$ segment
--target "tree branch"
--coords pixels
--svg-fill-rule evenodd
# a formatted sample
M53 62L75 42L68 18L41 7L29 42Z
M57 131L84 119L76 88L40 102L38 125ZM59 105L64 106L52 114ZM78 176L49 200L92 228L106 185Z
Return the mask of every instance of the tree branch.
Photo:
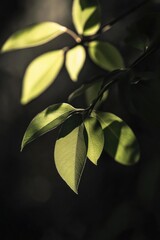
M148 2L151 0L144 0L144 1L133 7L126 12L125 12L121 14L116 18L110 21L104 26L99 30L99 34L102 33L106 32L107 31L115 24L119 21L126 17L130 14L134 12L138 9L140 8Z

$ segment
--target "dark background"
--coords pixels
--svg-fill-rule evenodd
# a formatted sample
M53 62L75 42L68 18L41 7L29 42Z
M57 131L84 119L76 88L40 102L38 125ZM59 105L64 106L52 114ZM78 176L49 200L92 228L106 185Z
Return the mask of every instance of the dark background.
M54 145L58 131L56 130L45 135L26 147L24 151L20 154L20 145L25 130L32 118L40 111L51 104L66 101L68 94L81 83L101 71L88 60L80 76L80 82L75 84L71 82L65 69L59 74L54 84L37 99L25 106L20 105L21 86L24 72L30 61L40 54L51 49L56 49L74 43L70 37L64 35L43 46L4 54L0 55L0 166L0 239L9 240L15 239L32 240L78 240L82 239L86 240L156 240L160 239L160 157L159 152L160 142L159 138L160 126L146 121L138 115L131 113L124 96L126 90L124 86L120 87L119 96L117 87L112 89L114 98L109 99L108 109L122 116L133 128L137 135L141 148L141 160L136 166L126 167L117 163L103 152L97 168L88 161L81 181L78 195L71 191L57 173L53 159L53 153ZM12 33L30 24L47 20L54 21L73 29L71 14L72 0L31 0L12 0L1 1L0 16L0 46ZM104 34L103 38L114 43L122 50L127 62L132 60L138 52L130 48L125 48L124 39L126 35L127 27L149 8L142 8L119 22L108 33ZM102 6L102 20L103 24L139 3L140 1L129 2L128 0L114 1L101 0ZM151 56L145 65L153 67L159 63L160 58L158 53ZM155 119L159 110L159 105L153 113ZM75 104L81 106L81 100ZM139 68L144 68L144 62ZM157 0L157 10L159 5ZM154 93L150 94L154 97Z

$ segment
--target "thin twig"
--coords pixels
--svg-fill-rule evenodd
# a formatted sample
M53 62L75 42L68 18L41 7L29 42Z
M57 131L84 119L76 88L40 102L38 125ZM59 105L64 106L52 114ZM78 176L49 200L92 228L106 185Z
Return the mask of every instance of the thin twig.
M147 58L147 57L160 49L160 45L159 47L154 47L150 49L149 49L139 57L131 64L129 68L125 69L120 71L121 70L116 70L110 73L108 76L107 82L101 90L98 95L98 96L87 109L84 110L88 112L89 115L92 112L96 104L103 95L106 90L108 90L111 85L117 82L120 78L123 79L122 76L123 75L128 73L133 70L136 66Z
M148 48L148 50L146 51L138 58L131 64L130 69L132 69L136 67L136 66L144 60L150 55L155 52L159 50L160 46L158 47Z
M99 33L103 33L109 30L110 28L111 30L111 27L119 21L126 17L130 14L134 12L138 9L140 8L148 2L151 0L145 0L142 2L130 9L128 11L121 14L116 18L110 21L104 26L99 30Z

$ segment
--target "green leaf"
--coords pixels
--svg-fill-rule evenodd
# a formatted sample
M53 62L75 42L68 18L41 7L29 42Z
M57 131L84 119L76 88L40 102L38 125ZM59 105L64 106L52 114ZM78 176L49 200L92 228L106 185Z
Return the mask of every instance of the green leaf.
M70 102L81 95L84 94L87 96L88 94L92 95L91 94L89 93L94 91L92 91L93 88L97 90L97 95L99 91L100 90L103 83L103 80L105 79L101 79L101 78L97 80L90 83L83 84L77 89L69 95L68 99ZM94 98L96 98L95 94L94 96ZM92 96L92 100L93 100L93 96ZM90 97L88 98L91 98L91 96ZM94 92L95 93L95 90Z
M26 145L42 135L54 129L65 121L72 113L76 111L76 109L70 105L66 103L62 103L58 104L55 104L48 107L37 115L34 118L29 125L25 133L22 141L22 145L21 149L23 149Z
M38 57L30 63L25 73L23 81L22 94L21 102L22 104L26 104L30 101L37 97L49 87L53 82L62 68L64 60L64 54L63 50L56 50L44 54Z
M104 148L106 152L118 162L125 165L130 165L134 164L139 160L140 156L139 144L138 143L134 133L133 132L127 124L121 119L113 114L105 112L96 112L98 113L93 113L94 117L96 117L99 121L100 122L104 132L105 140L105 144Z
M83 173L84 168L86 161L86 148L84 136L84 126L81 122L81 117L76 115L67 120L63 125L58 138L55 145L54 155L56 167L59 173L62 178L69 186L75 193L78 193L78 188L82 173Z
M102 88L103 84L103 80L100 80L95 83L93 84L92 85L90 88L86 89L85 96L86 102L88 107L89 106L93 103L93 102L98 96L99 93ZM109 91L108 90L104 92L103 96L99 99L94 107L94 109L95 109L99 108L102 103L107 99Z
M95 34L99 29L101 24L100 15L100 7L97 1L95 0L75 0L73 1L72 16L74 25L78 33L81 35L87 36Z
M66 55L66 68L70 76L71 80L76 81L77 81L79 73L81 70L84 64L86 56L86 54L85 50L83 46L78 45L78 46L75 47L69 50Z
M123 59L120 53L117 48L116 48L112 45L109 43L101 41L93 41L88 44L88 49L89 55L92 61L97 65L105 70L110 71L112 71L118 69L122 69L124 68L124 64Z
M40 45L48 42L49 41L66 32L67 28L56 23L52 22L43 22L28 27L16 32L7 40L3 46L1 51L4 52L8 51L13 50L19 49L32 47Z
M88 137L88 147L87 156L96 166L97 164L97 162L102 152L104 145L104 136L101 125L99 123L95 118L91 117L88 118L84 121L86 122L84 122Z

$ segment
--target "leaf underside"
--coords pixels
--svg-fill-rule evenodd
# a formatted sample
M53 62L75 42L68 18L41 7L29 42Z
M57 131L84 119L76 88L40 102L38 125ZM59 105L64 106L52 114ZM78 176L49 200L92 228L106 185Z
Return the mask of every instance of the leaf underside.
M64 180L75 193L78 193L78 188L82 173L83 173L84 168L86 161L86 148L84 136L84 128L83 124L80 124L81 118L81 117L75 115L67 120L63 125L58 138L55 145L54 154L55 164L58 171L63 180Z
M111 44L107 42L99 41L93 41L88 44L88 49L89 55L92 61L97 65L103 69L109 71L113 71L117 69L122 69L124 68L124 64L123 59L118 49Z

